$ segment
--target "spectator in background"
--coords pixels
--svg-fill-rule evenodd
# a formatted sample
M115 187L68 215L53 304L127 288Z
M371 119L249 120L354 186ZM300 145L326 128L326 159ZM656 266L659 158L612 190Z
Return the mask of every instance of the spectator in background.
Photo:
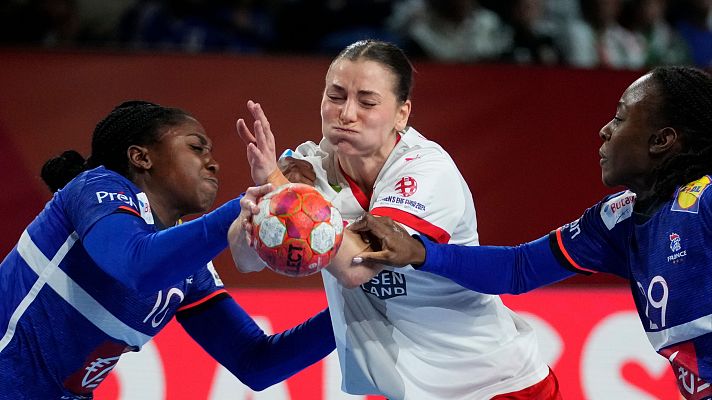
M674 4L672 12L675 27L686 42L690 49L693 62L697 65L704 68L708 68L712 67L712 28L711 24L712 16L712 2L708 0L681 0Z
M386 20L392 14L393 0L339 0L333 1L311 0L290 0L281 2L276 15L278 36L277 48L281 51L292 52L301 52L334 54L349 44L358 40L371 38L398 42L397 37L386 28ZM305 23L305 21L318 21L318 23Z
M691 61L687 44L666 20L667 0L630 0L625 3L623 10L622 25L635 34L645 47L644 62L646 66L652 66L666 64L686 64Z
M619 69L637 69L643 67L645 59L644 43L633 34L621 26L618 21L621 13L621 0L580 0L582 18L571 22L566 30L566 35L563 49L567 61L570 65L587 68L601 67Z
M8 2L0 8L0 42L15 44L28 44L54 47L71 45L75 43L79 30L79 22L76 2L72 0L31 0L23 2L19 1Z
M502 60L522 64L534 64L553 65L560 64L563 59L563 54L555 42L551 30L551 25L547 25L542 18L543 8L542 0L509 0L504 2L506 6L505 15L513 31L513 39L511 47L505 53Z
M496 13L481 6L476 0L405 0L396 5L389 24L392 29L403 36L409 53L417 56L419 54L435 60L449 62L463 62L490 61L498 59L511 47L512 34Z
M129 47L187 51L191 52L214 51L231 51L249 53L262 51L269 46L274 34L271 14L254 0L217 1L203 0L149 0L140 2L128 12L121 23L119 36L121 41Z

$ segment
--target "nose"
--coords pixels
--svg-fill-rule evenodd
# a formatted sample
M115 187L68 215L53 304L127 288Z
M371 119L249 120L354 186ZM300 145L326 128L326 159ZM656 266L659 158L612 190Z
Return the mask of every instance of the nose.
M603 141L607 141L610 137L610 126L611 122L609 122L601 128L599 132L599 136Z
M208 157L206 163L206 168L214 174L217 174L220 168L219 163L213 158L212 154L208 154Z
M348 100L343 103L341 108L339 117L341 122L346 123L352 122L356 120L356 106L352 100Z

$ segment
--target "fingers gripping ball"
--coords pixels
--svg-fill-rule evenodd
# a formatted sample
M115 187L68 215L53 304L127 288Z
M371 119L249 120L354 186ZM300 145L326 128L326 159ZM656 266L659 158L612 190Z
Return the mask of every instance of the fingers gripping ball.
M264 196L258 204L260 211L253 219L252 243L260 257L267 263L268 268L280 274L297 277L310 275L327 266L338 250L343 236L343 222L339 211L314 188L307 185L294 183L284 185Z

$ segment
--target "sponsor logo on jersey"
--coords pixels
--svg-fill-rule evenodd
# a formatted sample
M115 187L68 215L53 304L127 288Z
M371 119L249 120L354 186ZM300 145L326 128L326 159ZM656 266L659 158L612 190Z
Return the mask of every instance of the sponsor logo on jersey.
M612 230L619 222L623 221L632 216L634 204L635 204L636 195L631 192L627 191L610 199L603 204L600 211L601 218L608 230Z
M376 203L389 203L391 204L405 206L405 208L408 208L419 211L425 211L426 209L425 205L419 202L401 197L397 196L391 196L393 195L378 199Z
M409 197L414 194L417 190L417 182L414 178L410 177L403 177L395 184L395 190L403 196L405 197Z
M150 204L147 197L146 193L141 192L136 195L137 199L139 203L139 208L140 214L147 224L154 225L154 220Z
M407 157L403 160L405 160L405 162L409 162L414 160L419 159L422 157L420 156L422 155L418 154L414 157Z
M570 223L566 224L561 227L561 231L567 231L571 240L575 239L581 232L580 223L579 225L580 219L578 219Z
M122 192L112 192L100 191L96 193L98 203L101 204L106 201L110 202L117 201L121 202L130 206L136 209L138 208L134 201L132 197L128 196Z
M224 286L224 285L215 268L212 262L213 261L209 261L207 265L207 268L211 274L214 282L216 286L220 286L220 287Z
M680 212L699 213L699 200L703 193L710 185L711 181L709 176L705 176L684 186L679 188L676 194L675 199L670 210L672 211Z
M393 271L385 270L372 278L369 282L361 285L361 289L365 292L383 300L395 297L407 295L406 279L404 274Z
M667 257L667 261L675 263L680 262L682 258L686 256L686 250L682 250L681 242L681 238L679 234L672 232L674 233L670 233L669 238L670 242L669 246L673 254Z

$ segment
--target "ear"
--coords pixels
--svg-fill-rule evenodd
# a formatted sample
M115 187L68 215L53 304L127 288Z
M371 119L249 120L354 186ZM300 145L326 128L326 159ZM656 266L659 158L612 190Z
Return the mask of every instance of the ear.
M666 127L656 131L650 138L649 143L649 150L652 155L662 155L668 153L672 150L679 151L681 146L680 138L677 131L671 127Z
M395 127L396 131L401 131L405 129L408 123L409 116L411 111L411 100L407 100L402 104L400 105L397 111Z
M131 145L127 150L127 154L130 166L136 169L141 170L149 170L152 166L152 162L150 157L148 148L141 146L135 145Z

